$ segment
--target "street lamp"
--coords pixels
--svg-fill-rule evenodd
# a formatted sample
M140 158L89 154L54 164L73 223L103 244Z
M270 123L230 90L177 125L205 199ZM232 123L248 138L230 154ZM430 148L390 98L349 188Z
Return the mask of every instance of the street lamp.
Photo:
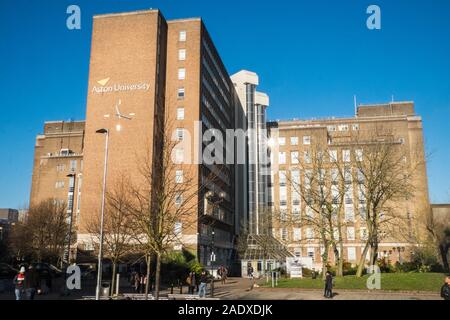
M216 256L214 252L214 245L215 235L214 222L216 221L212 220L214 221L209 225L212 227L211 238L211 255L210 259L211 265L211 274L212 278L211 285L211 297L214 297L214 263L216 260ZM212 215L214 216L214 212L221 202L223 202L225 197L225 193L224 192L220 192L218 196L215 196L215 195L212 191L208 191L205 195L207 205L209 201L210 202L212 203ZM205 209L206 213L208 212Z
M96 294L96 300L100 300L100 289L102 278L102 273L103 239L104 218L105 202L106 181L107 171L108 150L109 136L109 131L103 128L96 131L96 133L106 135L105 144L104 170L103 177L102 197L101 210L100 234L99 246L98 261L97 279Z

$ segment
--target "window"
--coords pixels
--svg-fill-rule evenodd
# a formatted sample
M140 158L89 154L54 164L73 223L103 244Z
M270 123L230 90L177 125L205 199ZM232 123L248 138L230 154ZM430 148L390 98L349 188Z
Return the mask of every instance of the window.
M353 190L352 186L347 186L349 187L346 187L344 198L345 198L345 204L348 205L353 204Z
M303 136L303 144L306 145L310 145L311 143L311 137L309 136Z
M355 240L355 228L353 227L347 227L347 240L351 241Z
M366 219L367 214L366 213L366 208L365 206L361 206L359 207L359 211L360 219L363 221L367 220Z
M359 149L355 150L355 155L356 161L361 162L363 161L363 151L362 149Z
M287 206L287 187L285 186L280 186L280 206Z
M174 233L177 237L178 236L182 235L182 225L184 225L180 222L176 222L174 228Z
M349 129L349 128L348 124L342 124L338 126L338 130L341 131L348 131Z
M298 137L291 137L290 140L290 144L293 146L297 146L298 144L298 139L299 141Z
M177 170L176 173L176 179L175 179L177 184L179 184L183 183L183 170Z
M183 141L184 139L184 129L182 128L177 128L176 131L176 133L178 141Z
M312 160L311 159L310 153L308 151L304 151L304 162L307 164L311 164Z
M300 248L295 248L294 251L294 256L298 258L300 258L302 255L302 249Z
M335 132L336 130L336 126L334 125L329 125L331 126L327 126L327 130L331 132Z
M285 146L286 142L286 138L284 137L279 137L278 140L278 144L281 146Z
M179 68L178 71L178 80L184 80L186 76L186 72L185 68Z
M183 201L183 196L181 194L177 194L175 198L175 203L177 207L180 207L182 205Z
M359 129L359 124L353 124L352 127L353 132L354 131L358 131Z
M315 253L315 249L311 247L308 247L307 250L307 256L311 258L312 258L312 259L314 263Z
M348 260L351 261L355 261L356 259L356 248L354 247L348 247L347 250Z
M58 164L56 168L57 172L63 172L65 169L65 165L63 164Z
M77 165L77 160L71 160L70 163L70 171L76 171Z
M279 182L280 186L286 186L287 180L287 176L286 171L280 171L279 174Z
M185 116L185 112L184 108L178 108L177 111L177 120L184 120Z
M368 236L367 235L367 228L365 227L361 227L360 230L360 236L361 240L367 240Z
M330 158L330 162L337 162L338 158L337 160L337 150L330 150L329 152Z
M60 188L64 188L64 184L65 185L64 181L57 181L55 184L55 188L60 189Z
M184 150L182 149L176 149L175 154L175 159L176 157L175 161L178 165L179 164L183 163L184 159Z
M299 164L299 152L291 152L291 164Z
M345 221L348 222L354 222L354 211L353 206L345 206Z
M179 49L178 52L178 59L179 61L183 61L186 60L186 49Z
M280 231L280 238L284 241L286 241L288 237L288 232L286 228L281 228Z
M308 240L312 240L314 237L314 233L312 228L307 228L306 231L306 237Z
M179 89L178 87L178 94L177 92L178 99L184 99L185 95L185 89L184 87L180 87Z
M280 152L279 155L279 164L286 164L286 152Z
M181 42L185 42L186 40L186 31L182 30L184 31L180 31L179 34L179 41Z
M351 161L350 154L350 150L343 150L342 153L343 161L345 162L349 162Z
M293 240L296 241L300 241L301 239L301 229L299 228L294 228L293 231Z
M314 217L314 211L310 206L306 206L306 216L311 219L315 218Z

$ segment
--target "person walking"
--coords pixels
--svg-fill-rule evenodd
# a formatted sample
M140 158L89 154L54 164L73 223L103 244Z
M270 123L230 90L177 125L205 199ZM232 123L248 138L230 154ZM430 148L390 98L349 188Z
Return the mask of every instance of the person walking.
M15 276L13 281L15 288L15 292L16 300L21 300L22 298L22 294L24 290L25 284L25 274L26 270L24 266L23 265L20 269L19 273Z
M138 272L136 272L134 276L133 284L135 293L139 293L140 287L140 280L141 278Z
M200 279L200 283L199 287L198 294L200 298L205 298L206 294L206 290L208 278L205 271L204 270L201 274Z
M327 271L325 281L325 286L324 297L329 298L333 298L332 287L333 289L333 278L331 272Z
M35 295L36 293L40 288L40 277L33 265L30 265L25 275L25 288L26 296L28 300L34 300Z
M441 297L445 300L450 300L450 277L446 277L445 279L445 283L444 284L441 288Z
M190 272L187 279L186 278L186 282L188 285L188 294L193 295L196 285L196 277L195 272Z
M253 276L254 270L251 264L249 264L247 268L247 274L252 280L253 278Z

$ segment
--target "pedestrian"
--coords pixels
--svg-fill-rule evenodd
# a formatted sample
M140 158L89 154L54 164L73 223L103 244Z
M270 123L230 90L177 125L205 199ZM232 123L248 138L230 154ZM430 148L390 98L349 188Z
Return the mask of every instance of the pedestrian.
M19 273L15 276L13 281L15 288L15 292L16 300L21 300L25 285L25 274L26 270L24 266L23 265L20 269Z
M333 298L332 287L333 289L333 278L331 272L327 271L326 274L325 282L325 286L324 297L329 298Z
M195 272L190 272L187 279L186 278L186 282L188 285L188 294L193 295L196 285L196 277Z
M136 272L134 278L134 287L135 293L139 293L140 287L140 280L141 278L138 272Z
M142 295L145 291L146 286L147 282L147 277L146 275L142 275L140 281L140 292Z
M445 300L450 300L450 277L446 277L445 280L445 282L441 289L441 297Z
M223 267L222 274L222 284L225 284L227 279L228 273L228 269L225 267Z
M206 294L207 280L208 282L207 276L205 271L204 270L201 274L200 279L200 283L199 287L198 294L200 298L205 298Z
M253 278L253 274L254 270L251 264L248 264L247 270L247 274L252 280Z
M40 290L40 278L39 274L33 266L34 265L30 265L27 272L26 271L25 280L25 288L26 296L28 300L34 300L35 295L38 290Z

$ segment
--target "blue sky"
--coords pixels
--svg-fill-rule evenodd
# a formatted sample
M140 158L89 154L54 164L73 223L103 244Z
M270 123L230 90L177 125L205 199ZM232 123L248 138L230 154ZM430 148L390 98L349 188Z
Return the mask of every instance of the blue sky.
M428 164L428 171L431 199L435 202L450 202L450 141L449 137L450 113L450 0L389 0L293 1L229 0L225 1L165 0L159 1L139 0L70 0L0 0L0 98L1 117L0 136L0 207L22 207L29 198L35 136L42 131L44 120L84 120L86 99L91 31L91 16L95 14L151 8L160 8L167 19L199 16L203 18L230 74L244 68L260 74L261 89L271 96L270 119L307 118L329 116L353 116L353 95L356 94L360 103L388 102L393 94L396 100L415 100L416 112L423 117L427 152L431 154ZM79 4L82 14L82 30L70 32L66 27L66 7L71 4ZM382 30L372 32L366 28L366 9L371 3L381 6Z

